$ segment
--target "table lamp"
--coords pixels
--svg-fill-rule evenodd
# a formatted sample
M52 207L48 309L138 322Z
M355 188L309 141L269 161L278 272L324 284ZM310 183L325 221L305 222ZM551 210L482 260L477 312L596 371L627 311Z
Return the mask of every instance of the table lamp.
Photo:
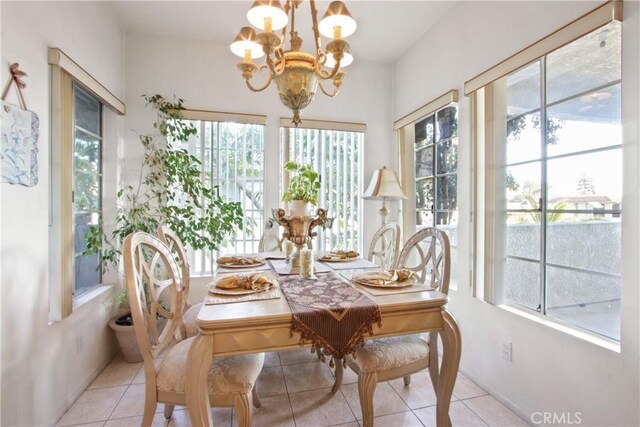
M382 199L383 203L382 207L379 211L382 218L382 224L386 225L386 218L389 212L386 203L387 199L391 200L408 199L401 187L396 173L384 167L375 171L370 182L368 187L361 198L368 200Z

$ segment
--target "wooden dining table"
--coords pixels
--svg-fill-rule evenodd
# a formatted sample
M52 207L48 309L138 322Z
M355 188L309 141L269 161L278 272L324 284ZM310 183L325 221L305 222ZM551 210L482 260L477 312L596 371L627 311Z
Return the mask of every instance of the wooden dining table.
M213 357L220 357L300 348L300 335L291 332L292 314L284 295L276 299L209 305L203 305L197 317L199 332L195 338L188 355L187 366L186 396L188 412L193 426L212 426L212 421L207 388L208 371ZM452 426L448 413L461 355L461 340L457 323L447 308L448 296L437 291L427 291L378 295L367 294L364 288L349 282L364 293L380 307L382 326L374 325L373 334L369 339L427 332L440 335L442 343L442 365L430 367L429 371L437 398L436 413L436 426ZM333 392L339 387L342 375L337 375Z

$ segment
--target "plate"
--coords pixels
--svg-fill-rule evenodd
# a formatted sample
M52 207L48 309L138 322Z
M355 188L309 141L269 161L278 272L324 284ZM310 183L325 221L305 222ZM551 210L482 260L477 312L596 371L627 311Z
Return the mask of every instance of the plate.
M266 264L266 260L262 260L261 262L252 264L244 264L240 265L234 264L217 264L218 267L223 268L239 269L256 267L261 266Z
M318 261L323 262L352 262L357 260L361 258L360 257L348 258L330 258L320 257L319 256Z
M402 288L406 287L411 286L417 283L417 279L415 277L411 277L405 280L401 281L397 281L386 283L382 285L378 285L374 284L361 282L358 280L358 276L352 277L352 281L360 285L365 286L379 288Z
M256 293L263 292L262 290L256 290L240 288L228 289L222 289L215 287L215 283L211 283L207 286L209 292L215 294L219 295L238 296L247 295Z

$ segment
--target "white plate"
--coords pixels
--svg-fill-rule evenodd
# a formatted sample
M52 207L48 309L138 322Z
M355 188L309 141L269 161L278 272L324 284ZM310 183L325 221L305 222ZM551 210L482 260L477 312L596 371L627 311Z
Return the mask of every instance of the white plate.
M215 283L211 283L207 286L209 292L213 294L224 295L229 295L236 296L247 295L255 293L264 292L261 290L256 290L240 288L228 289L221 289L216 287Z
M320 257L319 256L318 261L323 262L351 262L356 261L361 258L360 257L350 258L330 258Z
M415 277L411 277L405 280L401 281L388 282L382 285L360 282L358 276L352 277L352 281L360 285L365 286L379 288L402 288L406 287L411 286L417 283L417 279Z
M261 262L252 264L244 264L240 265L232 264L217 264L218 267L223 268L239 269L248 268L258 267L266 264L266 260L262 260Z

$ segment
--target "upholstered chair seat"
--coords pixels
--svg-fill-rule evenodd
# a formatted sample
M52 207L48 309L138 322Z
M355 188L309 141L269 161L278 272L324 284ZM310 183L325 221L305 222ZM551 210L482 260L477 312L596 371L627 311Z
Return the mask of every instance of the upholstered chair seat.
M208 390L209 395L239 393L250 393L263 367L264 357L263 353L219 358L214 358L209 369ZM159 391L173 392L181 394L185 393L185 376L187 355L194 339L190 338L182 341L173 346L161 361L157 372L157 387Z
M417 362L428 365L429 349L429 345L427 339L421 334L408 335L370 340L364 346L356 348L355 358L350 358L350 362L357 364L361 372L376 372L389 371L396 368L409 366Z

